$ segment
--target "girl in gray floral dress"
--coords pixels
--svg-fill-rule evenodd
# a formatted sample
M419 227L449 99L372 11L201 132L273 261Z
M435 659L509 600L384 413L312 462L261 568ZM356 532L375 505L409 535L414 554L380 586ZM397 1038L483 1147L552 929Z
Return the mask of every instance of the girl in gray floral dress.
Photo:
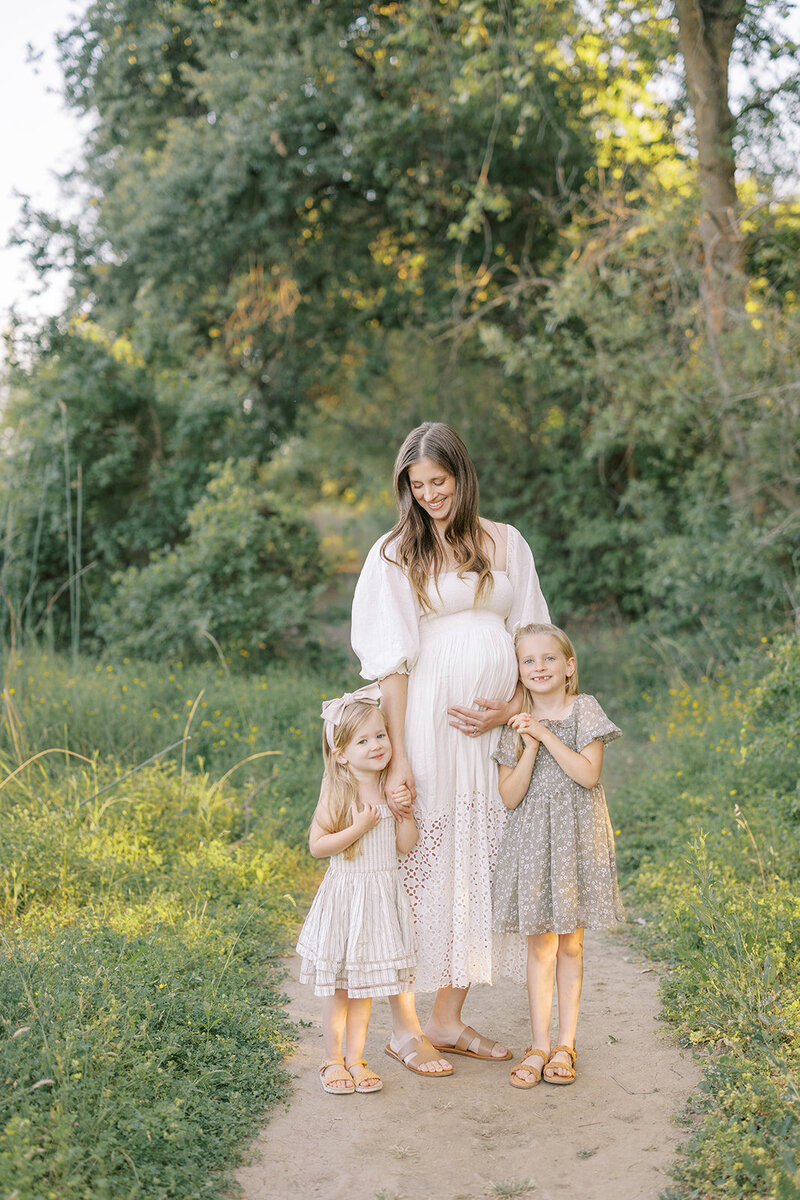
M592 696L579 694L575 651L565 632L550 624L530 624L516 629L515 644L524 697L523 711L505 727L493 756L499 765L499 787L504 804L510 811L499 850L493 885L493 922L496 963L501 972L527 981L533 1042L509 1078L513 1087L529 1088L541 1081L564 1085L575 1081L575 1041L582 980L583 929L608 927L625 918L617 883L613 832L600 779L605 744L622 735ZM550 1028L554 975L558 994L558 1045L550 1050Z

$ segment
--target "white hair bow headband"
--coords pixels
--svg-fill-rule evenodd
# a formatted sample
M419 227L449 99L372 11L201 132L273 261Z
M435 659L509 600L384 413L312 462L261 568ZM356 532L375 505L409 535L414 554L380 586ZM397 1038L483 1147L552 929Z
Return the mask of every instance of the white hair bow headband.
M340 697L323 702L320 716L325 723L324 728L326 738L329 748L334 750L334 729L341 721L346 708L355 701L378 704L380 700L380 685L375 681L351 693L347 692Z

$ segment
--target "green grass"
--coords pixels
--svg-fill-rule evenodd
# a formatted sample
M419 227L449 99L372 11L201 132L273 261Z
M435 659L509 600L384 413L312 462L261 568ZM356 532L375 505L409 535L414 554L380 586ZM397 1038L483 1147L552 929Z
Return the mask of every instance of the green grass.
M184 774L214 780L233 769L232 782L242 800L247 832L267 821L273 834L296 843L304 838L318 793L320 772L321 701L358 681L354 673L341 666L341 654L334 655L330 672L305 673L288 666L275 666L265 672L247 673L247 659L241 658L232 671L228 663L160 665L117 659L99 661L81 660L77 672L66 658L29 650L10 657L6 669L5 718L0 729L0 765L10 769L31 756L52 747L62 747L101 763L114 763L126 770L187 737L167 758ZM50 755L35 768L48 773ZM270 751L270 757L250 758Z
M315 876L308 856L278 834L303 828L316 799L320 774L310 741L321 688L283 671L254 680L147 668L82 663L77 673L59 659L19 656L7 685L2 735L0 902L4 919L0 945L0 1194L20 1200L222 1197L246 1140L289 1089L281 1061L291 1047L292 1030L284 1014L276 961L294 934L298 906L313 889ZM130 773L131 768L184 734L188 713L203 685L213 704L196 753L176 751ZM238 759L276 746L283 752L231 770ZM30 760L52 746L60 752Z
M661 989L665 1016L685 1044L695 1046L704 1056L704 1080L690 1107L692 1134L674 1169L675 1184L666 1195L673 1200L698 1197L708 1200L800 1197L800 1093L797 1086L800 1055L800 922L796 737L800 721L800 647L796 638L773 647L763 646L752 657L746 674L758 683L707 681L674 687L667 696L644 696L652 712L648 738L640 747L641 765L612 796L613 821L622 831L618 841L619 863L629 907L646 923L640 934L645 950L666 966Z
M61 658L28 652L9 659L0 732L0 905L4 914L0 974L0 1194L23 1200L222 1197L247 1137L289 1088L280 1063L293 1037L283 1013L275 962L296 929L297 906L312 890L316 874L302 844L320 786L319 708L322 697L356 681L337 661L327 678L282 666L254 675L221 663L208 667L83 661L75 671ZM737 683L708 679L663 685L656 653L624 633L586 628L577 634L583 688L596 693L627 736L608 756L608 787L623 889L645 951L663 964L663 1014L682 1041L704 1055L704 1080L688 1112L690 1142L675 1164L668 1200L797 1200L800 1195L800 987L800 812L796 740L800 719L800 651L797 640L756 649Z

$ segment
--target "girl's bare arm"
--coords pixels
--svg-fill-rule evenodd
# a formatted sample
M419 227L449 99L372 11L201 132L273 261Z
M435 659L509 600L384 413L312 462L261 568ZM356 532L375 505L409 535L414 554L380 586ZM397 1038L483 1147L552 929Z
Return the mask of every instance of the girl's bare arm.
M505 807L512 810L518 807L525 795L529 786L539 744L537 740L526 737L522 755L514 767L510 767L500 764L499 769L499 790Z
M309 850L313 858L327 857L344 851L378 823L380 815L374 806L366 805L359 811L353 806L352 815L353 819L352 824L341 830L334 832L330 829L331 819L326 804L321 800L314 815L309 834Z
M571 749L558 737L548 724L538 721L531 713L521 713L509 723L518 732L536 738L545 746L556 761L570 778L585 788L592 789L599 781L603 764L604 742L598 739L589 743L578 752Z
M416 845L418 838L418 829L413 814L412 814L396 820L396 846L399 853L404 854L411 850Z

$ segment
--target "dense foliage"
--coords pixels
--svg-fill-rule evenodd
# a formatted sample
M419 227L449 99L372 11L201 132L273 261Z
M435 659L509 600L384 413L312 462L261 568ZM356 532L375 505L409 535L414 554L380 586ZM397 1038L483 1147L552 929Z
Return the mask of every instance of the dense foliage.
M219 547L207 516L217 503L233 522L242 478L252 472L312 556L312 535L288 511L301 499L307 521L325 528L335 565L352 564L386 516L385 496L394 448L411 423L447 418L463 432L479 466L487 509L518 524L534 545L548 596L561 620L600 608L647 620L659 636L702 627L708 654L749 626L780 629L797 609L798 568L798 209L757 172L740 185L747 213L735 226L737 272L722 325L710 313L686 101L674 88L678 26L668 9L612 3L589 10L568 0L530 0L500 7L472 1L281 4L231 0L117 0L92 4L60 42L67 98L94 118L80 177L87 209L74 225L28 211L24 235L41 270L67 261L73 289L64 313L31 336L15 332L1 474L5 635L49 629L59 642L120 638L137 652L192 651L199 628L231 646L278 647L270 631L242 629L246 598L275 571L289 579L298 599L288 641L300 635L317 583L292 560L245 554L246 579L224 578L239 614L219 606ZM787 61L768 4L730 6L742 52ZM748 109L733 137L735 151L761 171L757 123ZM789 89L758 100L764 113Z
M318 538L286 501L271 495L252 463L243 461L210 468L212 479L188 516L189 535L177 548L154 554L146 567L131 567L115 581L116 587L99 620L100 635L122 652L148 658L175 657L200 653L203 639L223 642L229 653L273 657L304 644L309 635L309 609L325 577Z

